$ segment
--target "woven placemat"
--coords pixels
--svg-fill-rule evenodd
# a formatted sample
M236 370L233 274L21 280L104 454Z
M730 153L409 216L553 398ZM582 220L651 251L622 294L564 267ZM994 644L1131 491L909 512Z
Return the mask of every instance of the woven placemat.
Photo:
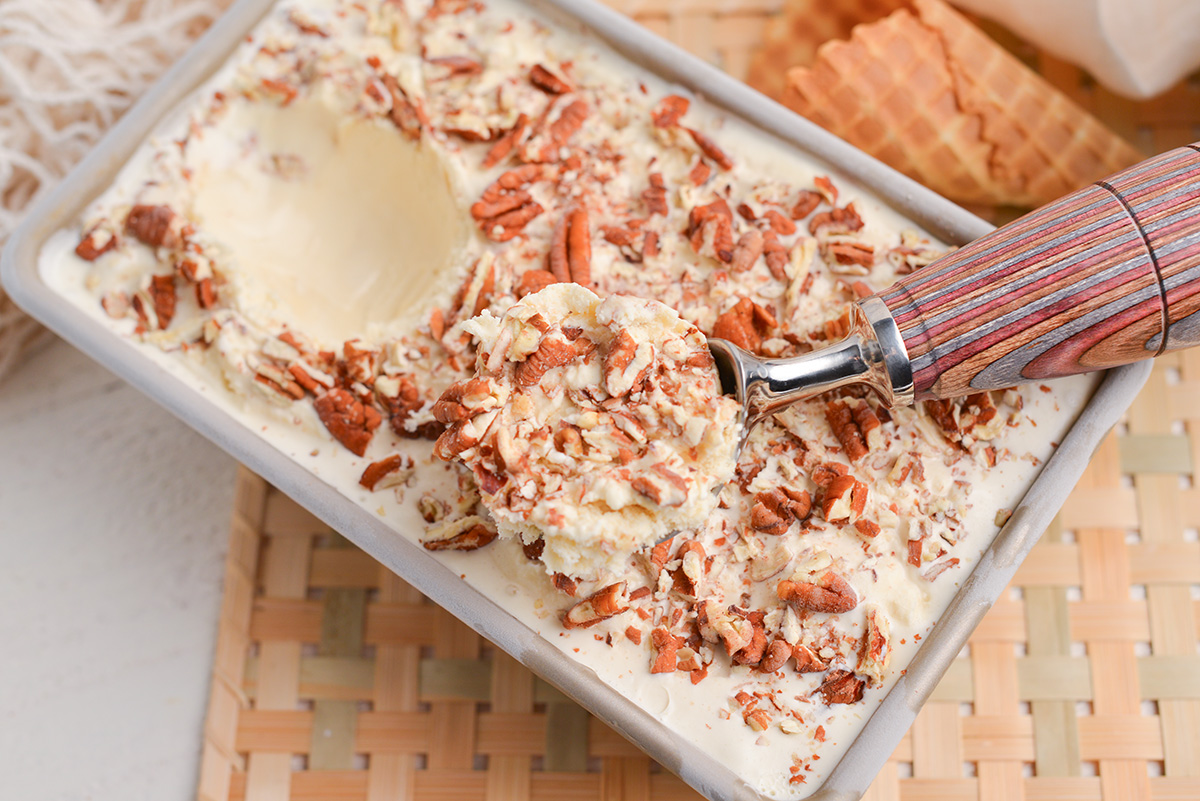
M199 793L200 801L318 799L691 799L696 793L599 722L244 468L239 475ZM1065 507L945 677L867 796L872 799L1200 799L1200 491L1191 481L1200 458L1200 350L1162 358L1121 426L1107 438Z

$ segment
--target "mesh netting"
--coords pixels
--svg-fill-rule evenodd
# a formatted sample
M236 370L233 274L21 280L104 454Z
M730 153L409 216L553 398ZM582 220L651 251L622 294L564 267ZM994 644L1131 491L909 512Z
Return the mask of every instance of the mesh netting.
M7 240L32 202L49 190L94 144L139 95L210 23L231 0L3 0L0 4L0 247ZM21 353L40 334L36 324L20 312L0 288L0 377L13 369Z

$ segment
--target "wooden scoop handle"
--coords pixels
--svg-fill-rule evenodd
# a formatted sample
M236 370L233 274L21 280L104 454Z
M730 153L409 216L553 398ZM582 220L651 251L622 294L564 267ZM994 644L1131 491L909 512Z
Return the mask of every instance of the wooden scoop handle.
M957 397L984 390L1122 365L1200 343L1200 144L1192 144L1151 159L1065 197L1023 217L903 278L880 295L896 321L912 364L916 399Z

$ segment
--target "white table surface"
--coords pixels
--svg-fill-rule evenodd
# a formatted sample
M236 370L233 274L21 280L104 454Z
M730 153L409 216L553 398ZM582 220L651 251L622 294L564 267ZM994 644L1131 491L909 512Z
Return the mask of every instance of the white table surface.
M12 375L0 384L0 799L180 800L194 798L236 465L232 459L117 378L59 340L48 340Z

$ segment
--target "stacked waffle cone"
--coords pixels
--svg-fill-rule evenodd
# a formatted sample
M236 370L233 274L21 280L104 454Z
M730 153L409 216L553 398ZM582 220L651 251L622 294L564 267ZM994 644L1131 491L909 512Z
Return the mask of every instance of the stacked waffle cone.
M1038 206L1138 161L1142 155L1041 78L941 0L913 0L911 10L901 9L878 21L857 26L848 41L831 41L821 46L812 65L787 71L782 102L848 141L957 202L981 205Z

